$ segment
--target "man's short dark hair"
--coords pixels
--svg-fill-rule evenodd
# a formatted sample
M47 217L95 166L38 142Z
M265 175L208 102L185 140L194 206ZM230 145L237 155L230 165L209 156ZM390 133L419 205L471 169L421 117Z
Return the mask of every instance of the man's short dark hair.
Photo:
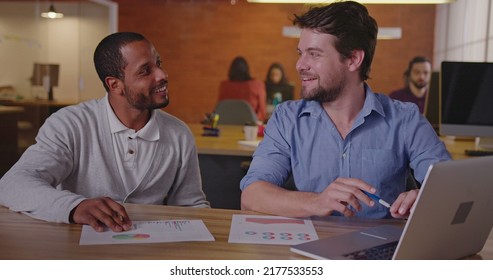
M109 35L100 42L96 48L94 55L94 62L97 73L106 90L109 91L109 89L105 82L105 77L114 77L123 80L124 78L124 68L126 67L127 63L123 57L120 49L132 42L146 40L144 36L138 33L130 32L118 32Z
M366 7L354 1L344 1L342 2L335 2L325 6L314 7L304 14L300 16L295 15L293 23L301 28L313 29L318 32L332 35L336 37L335 48L340 54L342 58L349 58L354 50L363 50L365 54L359 74L362 80L367 80L369 76L371 65L375 51L378 29L377 22L370 16Z
M404 73L404 75L406 78L410 76L411 70L414 64L418 63L422 63L427 62L431 64L431 60L423 56L414 56L416 57L412 58L408 65L408 67Z

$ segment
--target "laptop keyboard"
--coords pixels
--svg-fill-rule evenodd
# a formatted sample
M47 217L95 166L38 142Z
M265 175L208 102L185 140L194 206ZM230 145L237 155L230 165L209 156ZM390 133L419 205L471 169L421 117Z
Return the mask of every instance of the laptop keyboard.
M362 260L391 260L397 247L398 241L390 243L358 251L350 253L343 255L345 257L349 259Z

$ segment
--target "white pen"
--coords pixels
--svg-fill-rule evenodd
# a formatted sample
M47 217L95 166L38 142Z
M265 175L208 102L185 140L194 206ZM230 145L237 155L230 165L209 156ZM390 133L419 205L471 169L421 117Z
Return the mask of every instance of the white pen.
M378 202L379 203L387 208L390 208L390 204L382 199L378 196L376 195L363 190L363 192L371 198Z

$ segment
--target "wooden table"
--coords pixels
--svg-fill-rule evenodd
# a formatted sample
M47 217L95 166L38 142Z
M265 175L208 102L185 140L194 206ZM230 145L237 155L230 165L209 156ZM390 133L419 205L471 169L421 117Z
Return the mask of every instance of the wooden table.
M126 208L133 220L197 219L203 220L205 224L216 240L209 242L186 242L116 245L101 245L79 246L81 225L73 225L50 223L33 219L23 214L12 212L0 206L0 259L166 259L183 260L188 259L203 260L226 259L224 260L255 259L307 259L302 256L291 252L288 245L234 244L228 242L232 214L258 214L258 213L235 210L211 209L203 209L166 206L125 204ZM336 217L329 217L312 220L320 238L332 236L368 227L384 224L391 224L404 225L403 220L377 220ZM479 255L472 257L479 259L493 259L493 235L490 235L489 240Z
M439 138L445 143L447 149L451 155L454 160L469 158L470 156L465 155L465 150L468 149L475 149L475 143L474 139L465 139L450 137L443 136Z
M20 106L26 108L27 113L38 115L33 117L39 117L37 125L38 127L42 125L47 117L59 109L71 105L76 104L76 102L60 101L55 100L39 99L33 99L11 100L0 100L0 104L7 106Z
M243 130L242 132L243 126L237 125L221 125L219 126L221 133L219 137L210 137L202 136L202 129L203 125L199 124L188 124L194 135L199 154L220 155L245 156L251 156L256 149L253 147L249 147L238 144L239 141L244 139ZM447 149L451 154L454 159L463 159L469 157L463 152L467 149L474 149L475 147L474 139L469 139L449 137L443 136L439 138L445 143Z
M4 103L5 105L24 106L40 106L59 107L63 107L75 104L78 102L68 101L49 100L47 99L30 99L12 100L2 99L0 102Z
M217 155L238 156L251 156L255 150L255 147L250 147L239 144L237 142L244 139L243 126L239 125L219 125L220 132L220 136L202 136L203 132L203 124L188 124L195 138L199 154Z

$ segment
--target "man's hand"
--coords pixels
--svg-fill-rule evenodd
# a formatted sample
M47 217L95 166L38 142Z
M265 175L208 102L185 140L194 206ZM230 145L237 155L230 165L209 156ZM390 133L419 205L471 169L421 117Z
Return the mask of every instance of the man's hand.
M407 192L401 193L391 207L390 210L391 215L395 218L407 218L409 215L411 211L413 205L416 200L419 190L415 189Z
M355 212L351 209L358 211L361 209L360 201L371 207L375 205L374 201L361 191L363 190L371 193L375 193L376 189L360 179L348 178L338 178L328 186L323 192L319 194L316 200L314 211L318 211L317 215L322 216L330 215L332 211L337 211L341 213L345 216L354 216ZM347 207L349 204L352 208Z
M102 198L87 199L82 202L72 210L73 216L73 221L78 224L86 224L91 226L95 230L99 232L103 232L105 226L109 227L112 231L117 232L125 231L131 228L132 223L124 207L107 196Z

